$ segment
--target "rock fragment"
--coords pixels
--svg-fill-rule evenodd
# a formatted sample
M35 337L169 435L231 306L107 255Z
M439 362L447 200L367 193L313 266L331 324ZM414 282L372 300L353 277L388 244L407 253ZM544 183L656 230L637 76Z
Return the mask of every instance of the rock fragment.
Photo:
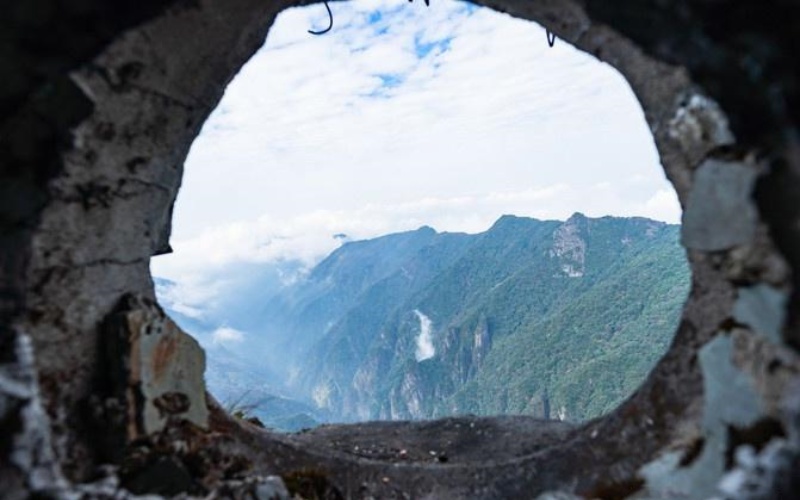
M124 399L126 411L126 437L129 442L162 431L171 420L185 420L201 428L208 428L208 418L204 384L205 354L197 341L183 331L152 301L140 297L126 296L106 323L106 335L110 353L111 375L114 382L113 394Z
M722 251L751 242L756 232L758 217L751 197L757 175L756 169L743 163L732 162L710 159L700 165L695 175L695 183L689 195L687 205L683 215L681 238L683 245L690 249L705 251Z

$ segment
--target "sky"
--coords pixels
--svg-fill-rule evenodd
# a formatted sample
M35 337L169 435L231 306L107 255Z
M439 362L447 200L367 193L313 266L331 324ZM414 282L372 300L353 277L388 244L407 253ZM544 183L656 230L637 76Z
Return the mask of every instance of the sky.
M677 224L681 212L673 190L665 179L646 121L632 91L616 70L558 40L553 48L548 47L544 30L537 25L463 2L434 0L430 6L398 0L357 0L333 3L334 28L323 36L312 36L307 30L327 27L327 13L322 3L281 12L263 45L232 82L191 149L173 217L173 254L152 259L153 274L182 283L209 283L232 270L283 259L300 259L310 266L347 239L361 239L429 225L440 231L481 232L504 214L563 220L578 210L590 216L639 215Z

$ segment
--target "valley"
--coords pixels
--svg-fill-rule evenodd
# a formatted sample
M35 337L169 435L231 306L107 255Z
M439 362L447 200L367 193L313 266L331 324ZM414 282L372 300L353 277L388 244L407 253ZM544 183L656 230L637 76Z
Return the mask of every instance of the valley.
M236 326L246 333L246 341L228 349L207 342L209 387L221 401L244 400L267 426L293 431L321 422L347 422L373 420L416 420L461 415L525 415L576 422L597 417L614 408L635 390L670 343L689 287L689 270L678 240L679 227L643 218L589 217L576 213L566 221L546 221L505 215L480 234L440 233L429 227L368 240L346 242L310 269L283 285L271 281L261 294L252 292L241 298L248 313ZM188 332L210 331L221 325L204 325L164 307Z

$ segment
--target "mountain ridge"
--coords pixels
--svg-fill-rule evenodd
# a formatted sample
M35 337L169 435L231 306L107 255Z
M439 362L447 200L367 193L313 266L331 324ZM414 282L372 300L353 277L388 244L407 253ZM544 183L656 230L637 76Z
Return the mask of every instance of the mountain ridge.
M488 230L476 234L439 232L428 226L366 240L345 242L292 283L260 297L247 297L253 304L244 309L255 311L248 324L257 325L249 335L254 341L250 350L284 380L281 391L315 407L315 418L349 421L376 419L417 419L462 414L531 414L547 418L578 420L595 417L614 407L636 387L667 346L677 322L681 304L688 293L689 273L676 226L640 217L589 217L577 212L563 222L503 214Z
M327 319L328 327L304 352L302 365L297 365L292 387L311 396L318 405L345 419L402 418L424 418L455 413L538 412L547 391L565 401L563 413L586 419L621 398L622 388L608 389L613 395L596 404L565 394L564 383L537 383L507 374L518 386L515 404L473 396L479 386L485 395L498 393L481 366L488 361L494 372L505 370L493 350L513 351L505 337L518 330L516 342L523 344L536 328L589 328L570 304L570 294L578 294L593 305L598 300L593 287L611 291L630 288L638 273L624 274L625 266L614 261L621 258L640 267L653 267L672 281L654 300L669 300L669 318L645 359L655 362L656 352L664 349L688 286L686 265L677 238L677 227L643 218L590 218L578 213L563 222L504 215L484 233L462 235L448 251L438 253L436 237L449 233L425 234L426 240L400 264L351 295L346 309ZM424 315L434 324L434 356L421 362L414 359L416 333L420 327L415 311ZM663 313L640 310L626 316L627 321L655 321L650 317ZM562 325L556 316L563 313L573 318L571 324ZM359 248L359 242L352 242L339 253ZM519 404L520 399L540 399L536 404ZM658 256L663 254L665 266L658 268ZM667 273L672 267L682 267L683 272ZM616 385L630 386L628 376ZM618 282L621 275L627 276L628 284ZM647 369L636 365L642 378ZM655 258L646 258L655 245ZM339 277L334 273L325 277L335 281ZM547 320L533 321L537 315ZM586 285L577 287L575 279Z

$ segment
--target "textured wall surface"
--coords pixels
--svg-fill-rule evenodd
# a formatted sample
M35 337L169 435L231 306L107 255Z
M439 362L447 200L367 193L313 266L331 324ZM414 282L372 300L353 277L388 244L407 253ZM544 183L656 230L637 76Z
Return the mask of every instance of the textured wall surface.
M502 419L440 421L423 424L361 424L284 437L227 418L210 399L211 430L177 421L152 436L150 444L130 443L118 450L119 441L97 439L98 428L144 417L114 410L108 387L108 318L127 295L146 305L154 298L148 258L168 250L170 218L188 148L234 74L261 45L276 14L291 2L258 0L161 0L106 2L91 0L7 0L0 23L0 365L0 484L12 498L43 491L109 496L123 486L141 493L229 491L269 482L224 483L248 474L281 474L290 490L314 489L330 496L394 498L593 498L798 498L800 459L800 167L798 39L800 8L791 1L530 0L490 0L479 3L546 26L564 40L614 66L625 76L642 105L667 174L684 208L683 236L693 273L692 290L671 348L639 390L610 415L577 428ZM445 462L421 458L397 462L385 451L400 438L412 456L425 456L436 437L446 435L463 446L464 456ZM97 466L110 460L119 466L102 485L79 484L96 476ZM157 474L167 466L176 471L169 482ZM139 316L164 321L143 305Z

